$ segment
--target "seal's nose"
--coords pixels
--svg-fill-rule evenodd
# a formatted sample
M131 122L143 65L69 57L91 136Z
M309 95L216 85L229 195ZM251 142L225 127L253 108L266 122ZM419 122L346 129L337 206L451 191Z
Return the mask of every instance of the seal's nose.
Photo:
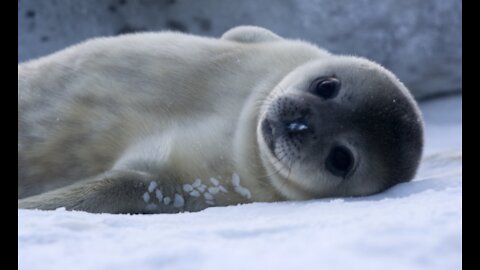
M299 120L294 120L296 121L289 122L286 123L286 127L285 127L288 133L298 133L303 132L309 129L309 128L303 121Z
M294 120L279 120L275 121L267 118L262 121L261 127L264 139L269 148L273 151L275 144L276 139L282 136L286 136L290 137L295 135L300 136L307 133L312 131L312 129L309 125L303 118L299 118Z

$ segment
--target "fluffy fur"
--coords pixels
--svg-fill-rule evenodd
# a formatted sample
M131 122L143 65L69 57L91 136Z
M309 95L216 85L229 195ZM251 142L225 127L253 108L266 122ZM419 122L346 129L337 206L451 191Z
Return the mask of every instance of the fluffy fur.
M367 60L354 57L335 56L316 46L303 41L284 39L265 29L251 26L232 28L219 39L169 32L132 34L91 40L39 59L18 65L18 208L54 209L59 207L92 212L125 213L165 213L200 210L210 206L219 206L258 201L272 201L306 199L330 196L366 195L380 191L397 182L411 180L416 169L423 145L420 114L409 92L390 72ZM352 106L363 108L387 99L397 99L400 103L381 106L400 106L406 113L408 121L417 123L410 135L415 142L412 147L405 140L388 142L378 149L388 149L393 144L408 155L392 153L397 157L410 161L399 160L399 170L390 170L391 164L383 163L362 168L357 183L335 191L325 174L309 167L293 167L277 162L275 156L266 149L260 125L271 105L282 96L294 95L319 73L331 70L345 77L345 83L367 89L363 98L351 101ZM371 149L373 154L365 162L371 163L384 157L380 150ZM351 86L346 92L352 97L355 86ZM387 115L398 118L397 114L386 111ZM379 90L378 85L386 87Z

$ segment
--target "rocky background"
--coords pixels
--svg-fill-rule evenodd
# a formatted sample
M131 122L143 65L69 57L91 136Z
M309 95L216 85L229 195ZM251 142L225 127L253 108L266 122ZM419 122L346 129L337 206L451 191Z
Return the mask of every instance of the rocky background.
M273 0L266 1L250 0L237 1L233 0L43 0L18 0L18 62L24 61L45 55L92 37L103 36L110 36L139 31L155 31L167 29L218 37L228 29L234 26L244 24L263 26L284 37L302 39L313 42L335 53L363 56L378 62L394 72L409 88L417 98L422 99L450 93L461 93L462 85L462 2L458 0L427 1L423 0Z

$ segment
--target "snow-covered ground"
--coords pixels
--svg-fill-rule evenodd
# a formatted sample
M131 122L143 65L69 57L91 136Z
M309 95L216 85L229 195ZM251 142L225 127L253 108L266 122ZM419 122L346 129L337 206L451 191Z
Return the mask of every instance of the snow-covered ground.
M462 269L462 153L461 96L456 96L428 102L421 105L426 122L426 146L424 160L415 181L398 185L384 193L362 198L326 199L302 202L260 203L209 209L196 213L145 215L126 215L92 214L82 212L18 210L18 257L19 269L116 269L289 269L389 269Z

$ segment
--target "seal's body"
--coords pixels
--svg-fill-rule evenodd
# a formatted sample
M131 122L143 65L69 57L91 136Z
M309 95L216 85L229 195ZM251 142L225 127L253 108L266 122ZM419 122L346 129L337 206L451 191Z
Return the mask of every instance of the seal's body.
M422 149L422 127L419 112L410 94L392 74L370 61L353 57L335 56L309 43L283 39L267 30L256 27L237 27L227 32L219 40L171 32L135 34L91 40L56 53L18 66L18 163L19 208L54 209L60 207L93 212L134 213L197 211L207 207L259 201L273 201L338 196L366 195L380 191L398 182L411 180L415 172ZM382 119L362 108L383 101L378 107ZM350 114L367 117L370 124L354 124ZM339 182L368 177L364 188L360 179L344 188ZM383 156L392 155L399 158L396 170ZM377 136L395 136L383 144L375 143ZM398 126L406 130L406 136L392 131ZM363 90L372 98L354 98ZM332 120L320 115L329 109ZM389 118L394 124L375 122ZM337 119L341 125L340 129L333 128ZM325 99L324 87L332 96ZM383 93L373 87L388 88ZM334 100L336 105L322 105ZM329 123L323 131L321 122ZM315 148L318 156L309 152Z

